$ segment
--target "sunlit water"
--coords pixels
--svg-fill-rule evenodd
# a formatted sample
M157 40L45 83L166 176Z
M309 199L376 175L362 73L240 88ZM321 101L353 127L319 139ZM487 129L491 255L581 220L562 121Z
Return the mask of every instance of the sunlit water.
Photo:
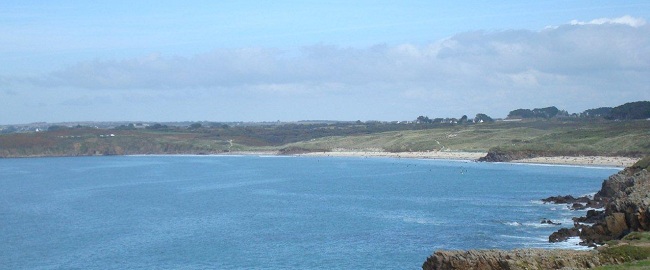
M0 269L208 269L417 269L435 249L517 248L528 247L553 248L573 248L572 243L549 244L546 237L560 227L539 224L544 217L571 226L571 217L582 213L568 211L565 206L542 204L538 199L561 194L585 195L597 191L605 178L616 172L616 168L591 168L405 159L226 156L133 156L129 157L96 157L17 159L0 159Z

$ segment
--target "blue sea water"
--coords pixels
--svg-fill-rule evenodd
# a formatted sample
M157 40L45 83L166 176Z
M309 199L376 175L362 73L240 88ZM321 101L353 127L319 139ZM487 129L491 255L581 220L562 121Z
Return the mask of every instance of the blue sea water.
M539 199L554 195L584 195L598 191L603 180L619 169L479 163L455 161L377 158L274 157L253 156L117 156L111 157L40 158L34 159L0 159L0 269L369 269L418 269L429 255L437 249L575 248L571 243L549 244L546 237L560 227L539 223L544 217L571 225L570 217L584 213L568 211L565 206L542 204Z

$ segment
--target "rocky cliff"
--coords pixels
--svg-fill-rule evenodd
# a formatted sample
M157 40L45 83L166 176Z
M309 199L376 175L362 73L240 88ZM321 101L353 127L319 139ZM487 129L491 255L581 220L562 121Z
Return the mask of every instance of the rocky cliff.
M549 237L549 241L561 241L572 236L580 236L584 245L602 245L607 241L620 239L631 232L637 231L642 232L650 230L650 171L650 157L641 160L634 165L610 177L603 182L601 190L595 195L593 200L584 202L584 205L604 205L604 210L590 210L586 217L577 218L573 228L563 228ZM623 248L605 246L593 251L553 250L534 250L530 249L509 251L491 250L467 251L436 251L423 265L423 269L478 269L482 270L501 269L586 269L605 264L613 264L631 260L644 259L650 257L650 248L645 244L641 245L640 256L631 256L625 252L631 246L626 244ZM571 197L563 196L548 198L566 203L574 203L580 200ZM588 225L581 222L589 222L594 224Z
M580 236L584 244L602 244L606 241L618 239L633 231L646 231L650 230L650 172L645 168L641 168L639 164L648 159L644 159L633 166L624 170L617 174L610 176L608 180L604 181L601 189L594 197L595 200L602 200L605 205L604 212L598 213L592 213L597 215L593 225L585 226L577 223L574 228L580 231Z

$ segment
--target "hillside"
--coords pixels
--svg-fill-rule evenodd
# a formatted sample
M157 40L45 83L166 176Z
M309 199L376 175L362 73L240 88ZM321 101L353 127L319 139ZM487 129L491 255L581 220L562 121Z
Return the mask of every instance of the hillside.
M178 127L153 126L157 128L138 129L121 127L108 129L85 127L60 127L40 132L0 134L0 157L65 156L152 154L216 154L232 152L266 151L283 153L337 151L343 150L400 152L453 151L490 152L496 162L525 157L566 155L570 156L587 155L620 156L637 157L650 154L650 121L643 120L629 121L570 121L548 120L526 120L515 122L502 121L491 123L469 124L436 124L365 122L311 123L231 127L225 125Z

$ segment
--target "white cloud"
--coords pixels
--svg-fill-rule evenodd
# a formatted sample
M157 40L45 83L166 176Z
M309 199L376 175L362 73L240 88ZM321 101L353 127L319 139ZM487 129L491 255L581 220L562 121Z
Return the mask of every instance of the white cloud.
M576 20L572 20L569 24L576 25L592 25L613 24L618 24L627 25L633 27L637 27L644 26L647 22L642 18L636 18L626 15L618 18L601 18L592 20L588 22L583 22Z
M480 31L463 33L426 45L404 44L395 46L379 45L367 48L349 48L321 45L306 47L297 52L265 48L222 49L190 57L151 55L132 59L83 62L43 76L18 80L0 77L0 87L9 88L18 82L42 89L77 89L68 92L69 100L83 99L97 102L96 96L106 96L106 92L117 92L125 96L144 96L156 99L156 91L166 97L188 91L204 100L226 99L256 106L252 99L289 106L310 97L319 97L304 110L327 111L327 107L317 101L349 105L362 100L368 104L383 104L388 99L394 106L386 106L385 114L417 114L432 110L434 114L445 116L481 112L505 115L512 107L556 106L573 111L599 106L615 105L632 100L650 99L650 29L643 19L625 16L617 19L599 19L588 22L578 22L538 31L515 30L491 32ZM360 114L351 106L344 106L353 115ZM167 97L164 104L171 104Z

